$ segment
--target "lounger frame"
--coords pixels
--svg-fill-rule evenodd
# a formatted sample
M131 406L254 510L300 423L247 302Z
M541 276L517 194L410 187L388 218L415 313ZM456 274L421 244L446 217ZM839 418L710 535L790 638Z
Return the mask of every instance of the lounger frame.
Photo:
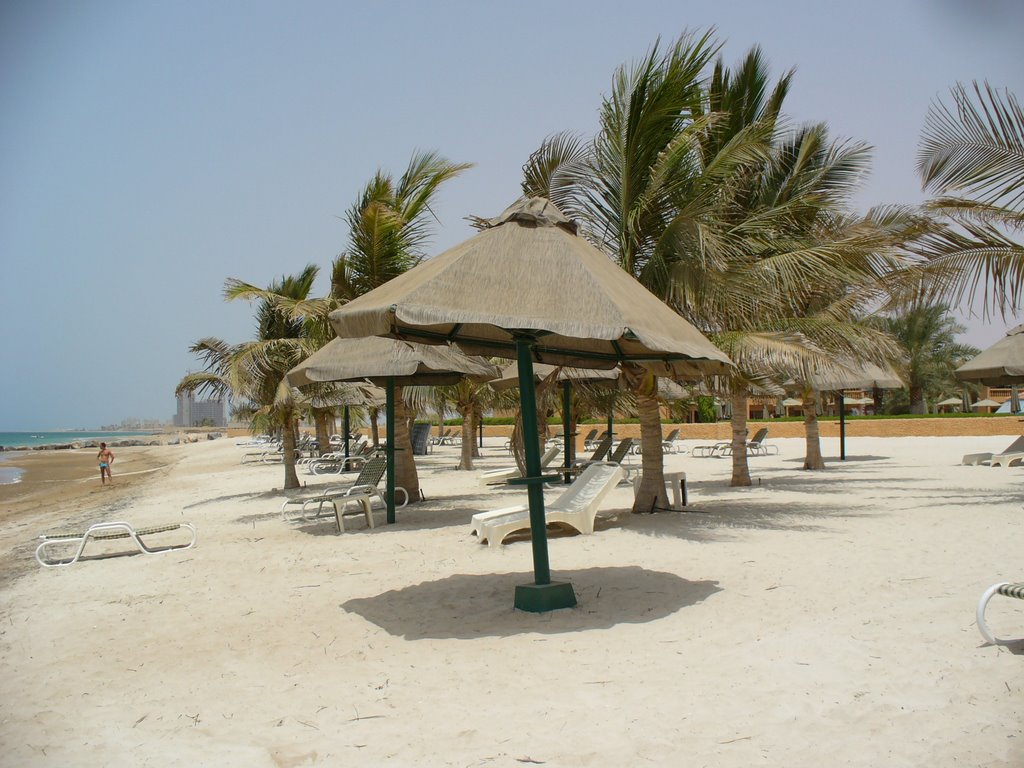
M121 539L128 539L134 542L143 554L158 554L181 549L189 549L196 544L196 529L191 523L181 523L137 529L127 522L114 521L92 525L83 533L68 533L46 534L40 536L41 542L36 549L35 556L38 562L45 567L59 567L71 565L81 559L85 549L90 541ZM191 535L189 543L154 547L146 544L144 537L185 528ZM66 546L78 542L77 549L72 557L54 558L49 556L49 549L61 546Z

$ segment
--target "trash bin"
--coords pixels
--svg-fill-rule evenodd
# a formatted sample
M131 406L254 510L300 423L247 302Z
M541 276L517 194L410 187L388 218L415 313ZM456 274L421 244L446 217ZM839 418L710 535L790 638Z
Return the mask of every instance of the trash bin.
M411 438L412 446L414 455L427 455L431 446L430 439L431 425L428 423L414 423Z

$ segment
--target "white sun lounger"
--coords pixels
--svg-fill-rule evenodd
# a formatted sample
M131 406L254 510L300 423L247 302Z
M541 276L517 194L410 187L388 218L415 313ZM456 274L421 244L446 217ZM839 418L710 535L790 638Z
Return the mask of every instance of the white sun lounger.
M990 599L997 594L1017 599L1024 600L1024 583L1017 583L1001 582L990 586L983 594L976 609L976 619L979 630L987 642L994 644L1007 644L1009 641L998 638L990 631L985 620L985 610Z
M40 564L46 567L68 566L76 562L82 557L86 545L91 541L122 539L130 539L135 543L140 551L146 554L157 554L175 550L192 548L196 541L196 529L191 523L182 523L136 529L127 522L116 521L91 525L84 533L67 533L45 534L38 537L42 540L35 552L35 557ZM148 545L144 539L160 533L175 531L181 529L187 530L190 534L190 542L156 547ZM73 555L62 557L51 556L51 549L72 546L78 545Z
M1013 460L1019 460L1024 454L1024 436L1020 436L1001 453L982 452L963 455L961 464L975 466L987 463L991 466L1010 466Z
M587 467L573 483L552 504L545 504L545 517L547 524L559 524L568 526L584 534L593 533L595 518L601 503L608 494L625 477L625 470L617 464L599 463ZM530 527L529 507L517 506L474 515L472 524L480 542L487 540L489 547L498 548L508 535Z
M1006 452L1008 453L997 454L993 455L990 460L990 466L995 467L999 466L1003 467L1007 467L1024 464L1024 452Z

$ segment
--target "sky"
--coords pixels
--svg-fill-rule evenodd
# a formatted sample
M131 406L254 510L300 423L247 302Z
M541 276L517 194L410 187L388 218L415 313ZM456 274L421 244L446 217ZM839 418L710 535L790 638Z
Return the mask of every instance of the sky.
M1011 0L861 0L855 3L790 0L696 3L679 0L520 2L321 2L96 0L6 0L0 6L0 296L4 329L0 431L93 428L131 418L169 420L175 410L174 386L187 371L202 369L188 346L209 335L237 343L254 337L253 305L221 298L226 277L264 286L311 263L322 268L315 294L326 294L329 264L347 245L343 214L378 168L399 176L416 150L431 150L474 167L441 190L432 255L473 235L466 216L494 216L517 198L523 163L547 135L567 130L589 137L597 128L597 110L617 67L641 58L659 36L670 42L686 31L714 29L727 63L735 63L753 45L761 46L776 76L797 69L785 110L794 123L827 122L833 134L873 146L872 172L854 202L861 209L888 203L915 204L923 200L914 158L928 106L958 81L985 80L1024 96L1024 4ZM965 342L988 347L1016 323L967 318Z

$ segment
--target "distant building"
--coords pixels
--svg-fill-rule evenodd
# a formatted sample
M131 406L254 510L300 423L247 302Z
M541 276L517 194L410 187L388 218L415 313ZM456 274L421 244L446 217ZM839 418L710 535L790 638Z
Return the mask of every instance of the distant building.
M202 426L225 427L227 423L224 400L220 398L205 400L195 400L193 393L183 393L177 396L177 411L173 420L174 425L178 427L191 427Z

